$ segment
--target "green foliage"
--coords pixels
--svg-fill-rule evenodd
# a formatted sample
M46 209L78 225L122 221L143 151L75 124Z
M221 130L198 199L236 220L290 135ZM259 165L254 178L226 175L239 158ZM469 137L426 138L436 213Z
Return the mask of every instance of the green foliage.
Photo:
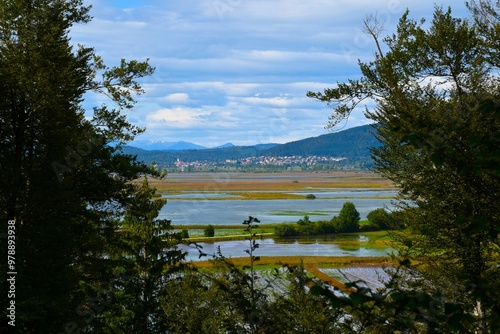
M337 230L334 224L330 221L318 221L317 223L316 221L316 226L315 231L316 229L317 234L324 234L322 235L337 233Z
M178 334L191 333L219 333L224 332L229 328L233 328L240 319L237 315L233 316L225 298L226 291L220 288L215 284L211 284L211 275L207 276L198 272L190 271L183 273L182 279L171 280L165 288L164 292L161 297L161 301L162 309L165 314L164 321L164 325L168 329L167 333L174 333Z
M375 40L378 50L374 61L360 64L362 76L359 80L350 80L322 93L308 92L309 96L325 102L334 107L334 112L330 120L330 127L347 118L354 109L366 99L374 102L376 106L366 111L366 115L377 124L377 136L383 145L372 150L376 170L397 184L402 200L397 224L404 224L412 233L399 234L400 254L424 263L419 269L428 282L422 289L430 289L429 295L402 291L400 300L410 299L410 304L400 303L409 312L408 317L421 316L412 304L418 296L432 300L443 298L447 303L441 314L422 326L433 332L496 332L499 327L498 313L500 297L498 290L500 271L498 265L500 220L497 207L500 200L499 158L500 154L500 118L498 74L499 56L498 33L500 26L499 4L488 1L471 1L468 6L472 14L471 20L453 17L451 11L436 7L432 20L425 24L411 19L408 12L401 17L396 33L380 40L378 35L381 30L376 20L366 21L366 29ZM407 325L416 329L416 321ZM429 303L422 308L429 312ZM383 40L385 47L379 47Z
M280 237L301 236L323 235L337 233L343 233L360 232L359 222L360 218L359 212L355 208L354 204L350 202L346 202L340 212L339 217L335 217L328 221L322 221L312 222L307 215L297 221L296 225L283 223L276 226L274 234Z
M316 199L316 196L313 194L308 194L307 196L306 194L306 199Z
M215 230L213 225L209 224L204 230L204 236L207 237L214 237L215 233Z
M384 230L397 228L393 218L392 213L387 212L384 208L378 208L368 213L367 218L371 226L372 226L379 230Z
M134 332L164 333L166 329L165 325L165 314L161 309L160 298L173 274L184 268L181 263L185 258L185 254L178 249L177 245L181 239L180 235L174 232L169 220L157 219L160 210L166 203L166 199L154 199L155 189L151 189L146 178L143 183L137 190L135 201L127 206L123 222L123 229L112 254L116 269L129 278L125 281L115 282L121 293L114 296L113 304L108 308L104 308L102 317L93 325L100 326L103 333L112 333L119 322L119 329Z
M298 230L296 229L294 225L285 223L281 223L283 224L278 224L275 228L274 234L277 236L282 237L289 237L296 236L300 234Z
M189 229L185 228L183 228L181 232L181 238L184 239L188 239L189 237Z
M74 47L70 44L69 31L73 25L90 22L89 9L80 0L62 1L57 0L35 1L13 0L0 2L0 154L1 158L0 169L0 217L1 221L16 220L16 270L19 274L16 283L17 328L22 332L60 332L68 323L82 329L91 322L103 305L91 305L88 300L100 300L106 293L110 277L114 277L112 265L103 260L115 238L115 231L126 206L134 200L136 189L129 183L141 175L153 173L147 166L137 163L133 157L120 154L119 148L107 144L129 139L142 130L127 122L121 110L133 108L133 94L143 92L135 79L153 72L147 62L122 62L119 67L107 68L91 48L83 46ZM81 104L84 94L91 91L106 93L118 110L109 109L104 105L94 110L94 115L90 120L86 118ZM4 319L8 300L2 297L0 304ZM2 321L0 332L10 332ZM3 280L0 291L5 291L7 282ZM4 272L8 271L3 260L0 269ZM2 240L1 249L8 249ZM97 78L97 73L105 75Z
M356 210L355 205L351 202L345 202L340 212L338 218L336 215L331 221L332 225L334 226L337 233L342 233L359 232L360 228L359 225L360 215L358 211Z

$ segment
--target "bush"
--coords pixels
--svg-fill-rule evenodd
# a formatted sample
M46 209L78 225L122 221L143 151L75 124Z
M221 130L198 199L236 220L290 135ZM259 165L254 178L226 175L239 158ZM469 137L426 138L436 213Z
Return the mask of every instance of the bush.
M275 234L280 237L286 237L295 236L299 235L299 233L295 227L293 225L289 224L280 224L275 227Z
M330 221L320 221L316 223L316 229L317 233L322 234L332 234L337 232L335 227L333 223Z
M378 208L368 213L367 218L371 225L377 226L380 230L394 229L398 227L396 221L398 213L389 213L383 208Z
M371 224L367 224L360 226L360 232L365 232L378 231L380 230L379 226L375 225Z
M207 237L214 237L215 233L215 229L214 229L213 225L209 224L204 230L204 236Z
M187 228L183 228L181 232L181 238L185 239L189 238L189 230Z
M308 194L307 196L306 194L306 199L316 199L316 196L313 194Z

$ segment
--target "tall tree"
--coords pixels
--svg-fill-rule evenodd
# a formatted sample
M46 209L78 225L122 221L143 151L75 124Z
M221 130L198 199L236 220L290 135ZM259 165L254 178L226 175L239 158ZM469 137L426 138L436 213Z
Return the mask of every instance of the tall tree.
M67 327L82 327L87 319L80 314L79 307L84 303L90 282L107 282L111 274L102 264L108 240L113 236L119 218L127 204L134 199L135 188L128 182L141 174L152 172L148 167L137 163L132 157L119 154L120 146L112 147L109 142L124 142L142 130L127 122L121 111L134 107L133 93L143 93L137 79L154 71L146 62L124 61L118 66L109 69L90 47L72 47L68 34L73 24L90 22L89 7L84 6L81 0L8 0L0 2L0 135L3 139L0 143L0 219L5 227L8 221L15 221L15 264L9 271L16 271L16 330L27 333L58 332ZM115 107L109 108L105 105L95 108L93 119L87 120L81 105L84 93L93 90L108 95ZM9 300L2 298L0 303L4 320ZM2 297L9 288L6 281L1 280ZM6 262L2 260L0 270L7 273ZM4 256L7 248L2 239L2 252ZM2 322L1 332L7 332L6 324Z
M497 264L499 253L499 217L497 206L500 201L500 183L498 166L500 122L500 93L497 76L499 48L497 34L500 28L496 7L487 1L469 4L474 20L455 18L449 10L436 7L432 21L426 27L423 20L419 22L411 19L407 11L401 19L396 33L380 40L379 27L374 20L366 20L366 29L376 42L377 52L373 61L366 63L360 62L362 77L316 93L309 91L308 96L321 100L335 108L329 125L333 126L350 114L361 103L368 100L373 107L366 107L366 116L377 123L377 135L383 146L372 150L376 171L395 182L402 197L412 203L402 202L401 206L406 208L406 223L413 233L404 240L409 256L424 262L425 266L419 268L432 283L431 287L453 300L465 303L476 320L472 324L461 323L463 331L492 332L499 330L498 314L500 297L497 287L500 270Z
M114 288L120 290L120 294L115 294L111 306L105 309L102 319L100 332L107 333L115 333L116 329L128 333L165 333L167 329L165 315L161 305L161 299L164 295L168 282L174 278L174 274L181 270L185 266L181 263L185 258L185 253L178 249L177 245L181 240L180 233L174 233L170 220L157 218L162 207L166 204L166 200L161 198L154 199L155 189L151 189L146 177L139 187L134 202L128 205L122 224L119 241L112 257L117 260L115 270L124 273L127 278L117 282Z
M337 232L359 232L359 225L360 215L355 207L354 203L350 202L345 202L342 208L339 213L339 217L334 217L332 220Z

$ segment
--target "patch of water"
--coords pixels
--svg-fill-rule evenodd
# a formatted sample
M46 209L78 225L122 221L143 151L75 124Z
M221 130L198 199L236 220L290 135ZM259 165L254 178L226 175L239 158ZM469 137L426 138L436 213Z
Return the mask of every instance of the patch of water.
M340 246L334 243L323 243L318 241L309 243L302 243L297 240L285 242L268 238L266 239L258 240L259 248L255 251L254 255L259 256L340 256L371 257L386 256L391 252L391 248L377 249L367 248L362 245L358 248L354 249L344 249ZM219 246L224 257L245 257L249 255L244 251L249 249L249 240L235 240L233 241L225 241L209 243L198 243L206 254L211 255L215 254ZM188 252L187 259L193 261L211 259L211 256L199 258L199 252L195 249L185 245L181 245L180 249Z

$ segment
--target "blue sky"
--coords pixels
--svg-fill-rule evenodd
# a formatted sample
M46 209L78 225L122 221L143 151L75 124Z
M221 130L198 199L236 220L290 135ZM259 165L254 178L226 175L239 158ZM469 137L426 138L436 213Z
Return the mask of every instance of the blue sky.
M431 19L434 5L452 6L455 15L464 16L467 12L463 1L451 0L434 1L418 0L180 0L96 0L85 2L94 6L90 14L95 18L89 24L72 27L72 42L94 47L108 65L117 64L121 58L143 60L148 58L156 70L154 75L141 81L147 93L140 97L136 109L127 115L130 121L147 129L137 140L169 141L187 141L209 147L231 142L236 145L252 145L262 143L283 143L328 133L325 129L330 111L327 106L306 97L306 91L318 91L359 75L357 60L369 61L374 54L375 45L362 30L363 18L374 13L386 23L383 35L391 34L405 9L410 9L411 17ZM362 112L364 107L360 107L351 117L345 128L367 124ZM109 102L103 96L88 95L84 106L90 110L93 106Z

